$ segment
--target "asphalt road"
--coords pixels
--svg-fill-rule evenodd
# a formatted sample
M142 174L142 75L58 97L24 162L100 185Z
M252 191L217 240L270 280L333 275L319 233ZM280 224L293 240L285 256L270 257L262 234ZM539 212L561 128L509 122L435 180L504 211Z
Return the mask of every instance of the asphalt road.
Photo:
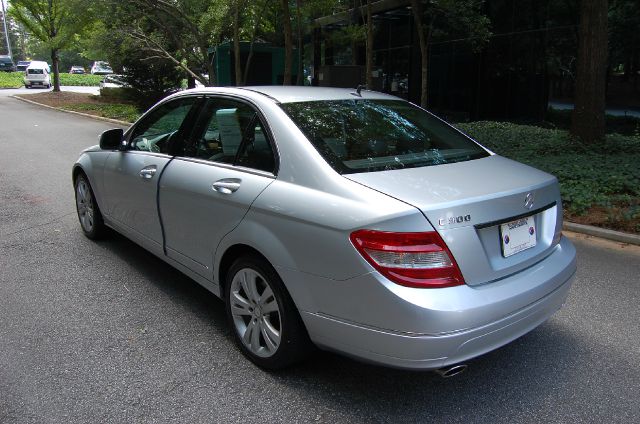
M0 423L251 422L401 423L408 422L512 423L529 422L640 422L640 249L576 238L579 255L578 276L565 308L536 330L506 346L471 362L468 372L447 381L431 373L404 372L359 363L333 354L320 352L295 369L271 374L254 367L238 353L227 330L222 302L178 272L119 235L95 244L81 234L75 213L69 169L81 149L96 142L98 134L112 125L41 108L0 95Z

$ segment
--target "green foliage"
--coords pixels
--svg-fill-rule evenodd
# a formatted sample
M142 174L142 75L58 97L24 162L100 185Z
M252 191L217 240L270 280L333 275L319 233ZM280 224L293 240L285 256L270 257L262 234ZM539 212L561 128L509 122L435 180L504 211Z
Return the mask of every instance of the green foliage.
M98 86L104 77L100 75L84 74L76 74L60 73L60 84L63 86Z
M18 88L24 85L24 72L0 72L0 88Z
M461 129L486 147L501 155L527 164L555 175L559 181L565 207L570 214L582 214L593 206L610 207L614 205L627 207L637 205L640 196L640 137L630 137L617 134L608 135L601 144L586 146L572 139L566 131L549 129L531 126L497 122L474 122L456 125Z
M135 122L141 114L137 107L129 104L107 103L103 104L87 103L80 103L78 104L73 104L62 106L63 109L79 112L90 113L99 116L130 122Z

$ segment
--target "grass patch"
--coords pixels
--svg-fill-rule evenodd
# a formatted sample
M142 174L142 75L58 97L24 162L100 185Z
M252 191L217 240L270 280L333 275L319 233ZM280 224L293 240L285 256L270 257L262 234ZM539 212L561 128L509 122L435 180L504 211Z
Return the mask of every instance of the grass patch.
M588 223L640 233L640 137L615 134L607 135L605 140L595 145L585 145L574 140L565 130L547 129L534 126L495 122L474 122L456 125L463 131L488 148L503 156L522 162L555 175L559 181L565 209L569 218L583 217L596 210L600 212L601 218L594 222Z
M63 86L98 86L104 77L100 75L82 74L76 74L60 73L60 84ZM0 88L21 88L24 84L24 72L0 72ZM51 82L53 85L53 75L51 75Z
M81 74L76 74L60 73L60 84L63 86L98 86L103 79L103 75ZM51 78L53 79L53 75Z
M24 85L24 72L0 72L0 88L18 88Z
M64 105L60 108L73 111L87 113L98 116L130 122L134 122L141 114L134 105L113 103L109 104L87 103L78 103L76 104Z

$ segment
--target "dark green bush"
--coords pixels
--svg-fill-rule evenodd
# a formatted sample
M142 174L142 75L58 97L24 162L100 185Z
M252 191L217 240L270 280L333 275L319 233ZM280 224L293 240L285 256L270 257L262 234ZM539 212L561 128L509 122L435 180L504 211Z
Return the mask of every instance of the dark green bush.
M607 207L614 205L634 206L640 198L640 137L624 136L617 134L608 135L603 142L593 145L586 145L576 141L564 130L545 129L540 127L497 122L475 122L456 125L463 131L488 148L501 155L530 165L555 175L559 180L564 203L569 213L582 214L591 207L597 205Z

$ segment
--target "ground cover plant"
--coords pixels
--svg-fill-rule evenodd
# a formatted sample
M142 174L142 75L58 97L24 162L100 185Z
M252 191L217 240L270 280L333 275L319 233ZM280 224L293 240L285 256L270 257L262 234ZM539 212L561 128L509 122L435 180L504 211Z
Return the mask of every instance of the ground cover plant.
M18 88L23 86L24 72L0 72L0 88Z
M640 136L625 136L617 134L610 134L600 143L588 145L577 142L564 130L542 128L534 126L489 121L457 124L457 127L488 148L501 155L530 165L553 174L559 179L566 216L573 221L627 231L640 232Z

